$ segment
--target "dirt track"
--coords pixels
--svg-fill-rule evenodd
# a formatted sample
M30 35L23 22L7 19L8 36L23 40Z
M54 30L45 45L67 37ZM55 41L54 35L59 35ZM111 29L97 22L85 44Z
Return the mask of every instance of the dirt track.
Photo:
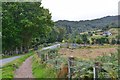
M33 57L29 57L29 58L24 61L26 62L22 62L24 63L19 67L20 68L16 70L15 73L15 77L13 78L33 78L32 72L32 68L31 59Z
M79 58L93 59L94 59L98 56L100 56L104 55L105 52L108 56L111 52L112 53L117 52L117 49L115 48L104 48L90 49L72 49L74 50L66 48L63 48L59 50L59 53L63 55L65 57L73 56Z

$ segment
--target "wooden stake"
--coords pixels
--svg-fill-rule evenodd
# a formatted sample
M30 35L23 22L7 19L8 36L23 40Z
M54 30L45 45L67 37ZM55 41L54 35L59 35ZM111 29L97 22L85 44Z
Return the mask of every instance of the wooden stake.
M74 57L72 56L68 58L68 80L71 80L72 76L72 68L71 68L74 64L73 65Z
M98 78L98 66L99 68L98 62L96 62L93 68L94 78L94 80L97 80Z

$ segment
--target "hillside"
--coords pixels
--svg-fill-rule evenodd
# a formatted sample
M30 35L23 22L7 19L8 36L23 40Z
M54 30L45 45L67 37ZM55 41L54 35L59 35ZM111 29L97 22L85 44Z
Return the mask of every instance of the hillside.
M61 20L55 22L55 26L60 27L62 27L66 29L67 31L67 33L71 33L76 32L80 33L81 32L94 30L106 28L104 27L108 26L113 27L117 27L118 25L118 16L107 16L102 18L91 20L86 20L82 21L84 20L79 21L75 21Z
M118 37L118 29L120 29L120 28L111 28L108 30L106 30L112 34L113 35L108 36L109 39L116 38L117 35ZM101 34L105 33L102 31L96 31L96 36L95 33L92 37L91 35L91 38L100 38L104 36L102 35Z

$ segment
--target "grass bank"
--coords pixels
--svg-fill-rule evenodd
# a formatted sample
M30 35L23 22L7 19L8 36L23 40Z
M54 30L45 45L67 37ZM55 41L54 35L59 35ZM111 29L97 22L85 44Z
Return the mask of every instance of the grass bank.
M48 65L44 63L42 65L40 58L36 55L38 54L35 54L32 59L32 67L33 75L36 79L37 77L38 79L39 80L39 78L52 78L56 78L56 72L54 68L50 66L48 66Z
M19 67L26 59L32 55L33 55L33 51L32 51L27 54L9 63L5 65L1 68L2 70L2 76L1 74L0 79L3 78L2 80L4 80L6 78L10 78L10 79L14 78L14 72L18 67L19 69Z

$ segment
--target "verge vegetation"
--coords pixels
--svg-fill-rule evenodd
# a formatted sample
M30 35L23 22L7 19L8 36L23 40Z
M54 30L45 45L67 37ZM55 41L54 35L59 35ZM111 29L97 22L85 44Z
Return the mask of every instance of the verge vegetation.
M15 60L7 64L2 67L1 66L2 74L0 77L0 79L3 78L3 80L6 78L10 78L10 79L14 78L14 72L18 67L19 69L19 67L26 59L32 55L33 55L33 52L31 52L23 56L22 57Z
M41 60L37 55L36 53L33 57L32 62L32 66L33 76L36 78L56 78L56 73L54 69L52 68L52 64L51 66L44 63L41 63Z

